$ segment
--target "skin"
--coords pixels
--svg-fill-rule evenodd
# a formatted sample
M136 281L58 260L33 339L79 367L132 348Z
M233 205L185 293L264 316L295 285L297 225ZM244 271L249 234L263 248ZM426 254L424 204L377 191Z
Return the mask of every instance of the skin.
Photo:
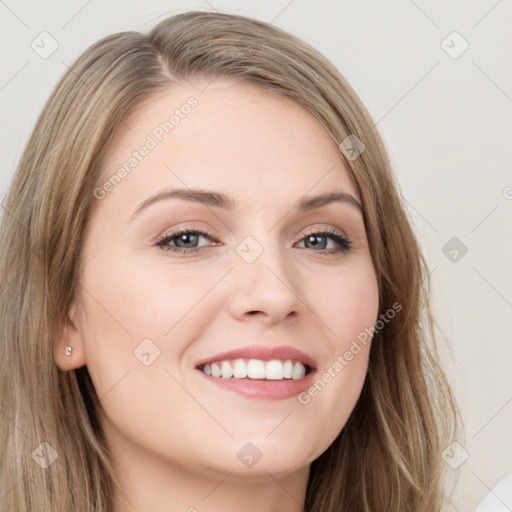
M64 372L86 364L101 402L98 412L126 494L117 493L115 511L302 511L310 463L327 449L343 428L358 399L367 372L370 342L307 404L301 404L296 397L274 401L251 399L208 383L195 369L197 361L221 352L251 345L291 345L316 359L319 377L330 368L363 330L375 324L378 312L378 286L370 255L362 214L353 205L338 202L300 214L291 208L299 198L341 189L361 202L358 191L338 147L312 115L293 101L249 83L221 80L210 84L196 79L145 100L125 121L102 166L107 180L172 112L194 95L199 104L104 198L96 201L85 234L78 300L70 307L68 328L54 344L54 360ZM240 205L235 212L175 198L152 205L130 220L138 204L166 187L210 189L232 195ZM209 233L183 247L202 247L197 253L186 254L171 253L156 245L158 239L185 226ZM325 253L340 247L334 239L319 237L320 246L309 245L307 235L328 228L338 230L352 242L350 252ZM235 250L248 235L254 238L264 251L253 263L246 263ZM143 339L149 339L160 349L160 356L146 367L133 353ZM250 441L263 455L250 469L236 457L239 450ZM74 348L71 357L63 353L68 343ZM170 244L180 245L179 235Z

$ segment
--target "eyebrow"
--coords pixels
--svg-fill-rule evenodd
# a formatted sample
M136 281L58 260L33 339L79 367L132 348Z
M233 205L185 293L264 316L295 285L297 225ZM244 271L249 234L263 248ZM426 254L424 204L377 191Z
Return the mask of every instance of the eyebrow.
M184 189L167 189L161 190L139 204L131 216L129 220L133 220L138 214L152 205L159 202L175 198L203 204L209 206L225 209L232 211L239 206L233 197L219 192L201 189L195 189L188 188ZM360 213L364 215L364 210L362 205L351 195L342 191L335 191L315 196L305 196L299 199L295 204L293 208L298 211L305 212L325 206L332 203L341 203L351 205L357 208Z

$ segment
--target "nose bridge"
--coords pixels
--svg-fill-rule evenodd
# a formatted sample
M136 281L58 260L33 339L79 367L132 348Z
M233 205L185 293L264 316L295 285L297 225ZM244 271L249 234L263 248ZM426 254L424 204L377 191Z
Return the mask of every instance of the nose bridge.
M266 231L263 227L259 230L254 228L251 231L236 247L236 252L240 261L236 262L242 271L246 270L250 273L256 273L260 278L264 278L268 274L273 274L269 271L269 267L279 274L286 267L286 251L283 251L277 230Z
M238 314L249 312L260 311L270 316L277 317L285 316L297 307L298 298L291 268L287 266L287 252L281 247L276 231L267 232L261 230L245 237L235 249L237 254L236 271L234 276L236 291L233 307Z

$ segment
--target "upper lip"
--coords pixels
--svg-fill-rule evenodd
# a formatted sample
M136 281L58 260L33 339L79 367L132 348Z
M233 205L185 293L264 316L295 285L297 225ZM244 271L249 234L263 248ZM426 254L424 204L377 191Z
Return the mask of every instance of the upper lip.
M196 368L205 364L209 364L218 361L233 359L257 359L267 361L278 359L283 360L292 359L298 361L314 370L316 369L316 363L314 359L305 353L293 347L284 346L251 346L220 353L197 362Z

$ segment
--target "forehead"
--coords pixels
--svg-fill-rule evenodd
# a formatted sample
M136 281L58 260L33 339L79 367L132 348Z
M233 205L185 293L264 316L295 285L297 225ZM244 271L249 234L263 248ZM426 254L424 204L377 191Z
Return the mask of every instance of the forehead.
M250 202L263 193L270 197L295 200L299 196L327 191L331 188L342 189L359 199L357 187L336 144L312 114L299 104L282 95L246 81L216 80L211 84L201 79L175 86L145 99L125 120L108 152L102 168L103 180L107 180L124 166L128 171L122 181L110 194L110 200L130 203L165 186L196 187L229 191L243 202Z

